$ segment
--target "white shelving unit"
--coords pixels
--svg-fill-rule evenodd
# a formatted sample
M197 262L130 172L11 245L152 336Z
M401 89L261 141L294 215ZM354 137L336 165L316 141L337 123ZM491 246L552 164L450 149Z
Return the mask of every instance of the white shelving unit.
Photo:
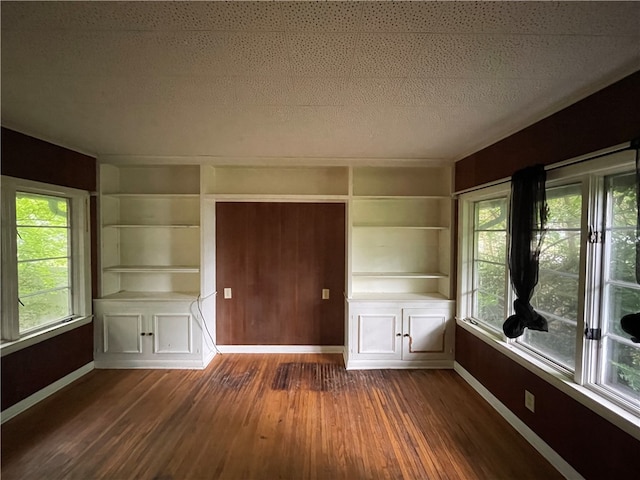
M448 299L450 294L449 276L450 268L451 220L450 169L446 167L419 168L362 167L353 169L353 194L351 202L351 267L352 277L350 298L370 297L376 293L380 299L398 298L398 295L410 294L414 297Z
M352 194L350 200L350 288L347 294L347 342L345 360L348 368L416 367L452 365L451 339L453 324L450 278L451 266L451 171L448 166L432 167L355 167L352 172ZM411 334L410 321L406 314L417 309L437 313L438 325L445 319L443 328L423 330L419 343L431 342L424 336L427 330L433 335L442 335L442 339L435 341L446 349L436 352L410 353L410 342L403 348L401 338ZM377 352L371 345L388 345ZM419 339L411 337L415 343Z
M102 164L100 170L101 259L101 298L95 301L96 323L96 366L106 368L202 368L208 362L211 352L202 334L202 319L195 314L195 304L201 292L201 264L200 165L114 165Z
M195 299L200 291L200 167L192 165L180 166L163 165L157 166L125 166L101 165L102 260L102 299L111 299L158 299L184 298L186 293Z

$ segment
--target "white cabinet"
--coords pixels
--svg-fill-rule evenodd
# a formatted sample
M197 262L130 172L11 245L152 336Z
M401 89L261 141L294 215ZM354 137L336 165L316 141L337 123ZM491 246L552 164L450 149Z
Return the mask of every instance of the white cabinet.
M95 362L97 368L203 368L202 332L196 318L192 314L193 304L189 302L153 302L98 300L94 304L95 316Z
M453 364L453 340L454 326L452 301L414 302L364 302L351 300L347 304L349 330L347 335L346 364L348 369L367 368L451 368Z

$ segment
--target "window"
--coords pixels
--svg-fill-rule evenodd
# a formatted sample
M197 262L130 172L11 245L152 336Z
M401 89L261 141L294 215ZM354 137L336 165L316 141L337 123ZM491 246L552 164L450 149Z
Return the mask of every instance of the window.
M87 282L90 276L86 273L88 242L86 224L86 210L87 194L71 189L3 177L2 182L3 191L2 272L3 277L2 299L3 303L2 340L15 340L79 317L87 315L89 303Z
M640 394L640 345L632 343L627 334L621 330L620 320L624 315L640 311L640 286L636 281L635 267L636 263L635 241L636 237L636 201L635 172L608 176L605 181L606 193L604 252L602 318L602 345L597 372L597 383L625 399L638 401Z
M516 341L571 371L575 369L576 351L576 336L580 296L579 285L580 260L582 243L581 236L582 198L580 183L552 188L547 188L547 203L549 208L547 222L547 230L542 246L539 262L539 281L531 301L532 306L547 319L549 332L540 332L526 329L524 334L520 337Z
M473 287L472 296L474 317L486 323L488 327L501 331L506 312L505 291L507 275L506 257L507 253L506 232L508 208L506 198L500 198L480 201L474 204L474 238L473 273Z
M548 171L547 179L548 229L542 244L539 266L539 280L530 303L548 320L549 332L526 331L523 335L512 341L502 334L503 321L514 312L511 303L513 296L507 265L509 182L461 195L461 225L459 317L469 319L494 339L499 335L521 358L544 363L570 382L585 386L602 397L635 413L640 413L640 344L633 343L619 325L622 316L640 311L640 288L635 277L636 255L635 247L637 214L634 152L628 150ZM585 333L587 328L591 332L588 339Z

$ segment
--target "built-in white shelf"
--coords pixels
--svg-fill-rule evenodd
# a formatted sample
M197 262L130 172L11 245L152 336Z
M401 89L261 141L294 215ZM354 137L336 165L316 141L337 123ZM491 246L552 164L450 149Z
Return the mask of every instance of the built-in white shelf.
M286 202L345 202L349 199L349 195L338 195L288 194L208 194L203 195L208 199L212 199L220 201L249 202L279 201Z
M357 277L384 278L413 278L417 279L436 278L446 278L448 275L442 273L434 272L436 273L418 272L354 272L352 276Z
M107 192L108 193L103 193L104 196L116 198L137 198L141 199L148 198L167 198L172 199L189 198L193 198L197 199L201 196L199 194L187 193L117 193L115 192L111 193Z
M134 301L185 301L183 300L194 301L198 299L198 292L158 292L136 291L121 291L102 297L103 300Z
M447 166L428 167L353 167L352 172L352 195L350 201L350 292L359 299L396 299L441 300L450 298L450 274L451 216L451 169Z
M104 268L104 272L123 273L198 273L200 270L199 266L175 265L118 265Z
M157 224L105 224L104 227L113 228L162 228L160 229L169 228L192 228L197 229L201 227L199 225L185 224L165 224L161 225Z
M375 229L389 229L428 230L446 230L450 227L442 226L428 226L406 225L381 225L359 224L354 224L353 226L354 228Z
M354 292L351 297L347 297L347 301L371 301L378 302L393 301L408 302L415 301L420 302L434 300L448 300L445 296L441 294L432 292L418 293L408 293L386 292L377 293L373 292Z

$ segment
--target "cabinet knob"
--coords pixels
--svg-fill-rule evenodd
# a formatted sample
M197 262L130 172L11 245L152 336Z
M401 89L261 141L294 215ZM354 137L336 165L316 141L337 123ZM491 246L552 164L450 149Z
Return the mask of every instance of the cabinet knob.
M148 336L152 336L153 334L153 332L148 332L147 334Z
M144 332L143 332L139 335L144 336L147 334Z
M396 336L396 337L400 337L403 335L401 333L397 333Z
M406 334L405 332L404 337L410 337L410 336L407 332Z

